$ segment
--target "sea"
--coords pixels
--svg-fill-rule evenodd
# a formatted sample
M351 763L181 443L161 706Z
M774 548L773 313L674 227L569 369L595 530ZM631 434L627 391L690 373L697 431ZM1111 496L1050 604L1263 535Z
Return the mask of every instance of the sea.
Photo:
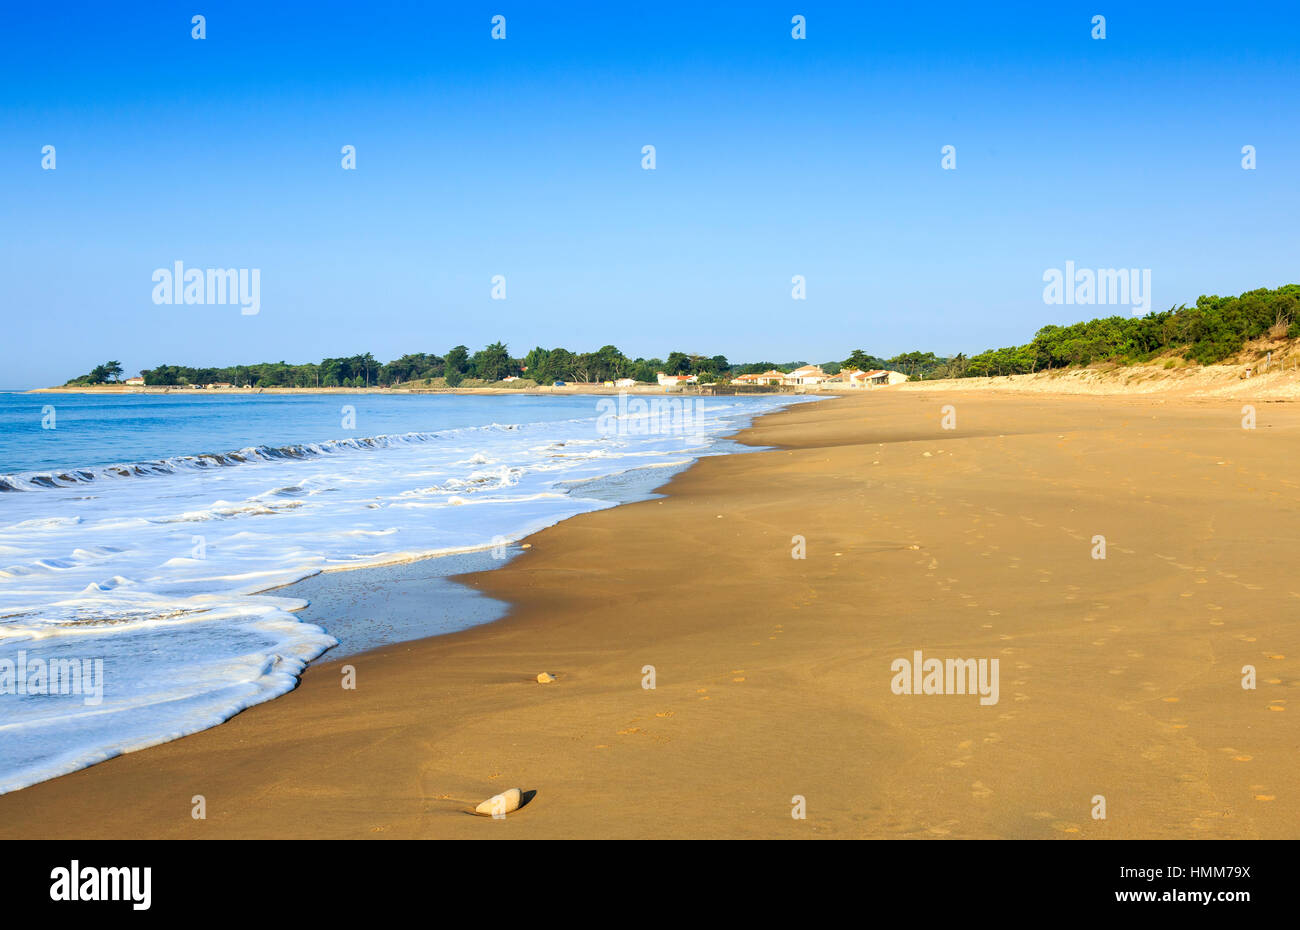
M646 498L675 473L701 457L753 450L728 439L758 415L811 399L797 396L232 394L0 394L0 794L219 724L242 710L286 693L311 661L400 639L445 633L493 618L479 610L463 610L454 599L397 623L353 617L307 623L309 584L279 590L322 573L476 554L476 567L488 567L523 537L577 514Z

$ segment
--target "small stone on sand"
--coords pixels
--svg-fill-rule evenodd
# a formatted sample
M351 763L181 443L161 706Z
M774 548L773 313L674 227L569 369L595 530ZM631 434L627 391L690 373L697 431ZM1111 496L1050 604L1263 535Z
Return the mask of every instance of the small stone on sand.
M548 683L556 681L556 677L548 673L544 672L538 674L536 678L538 683Z
M476 814L487 816L492 816L496 814L504 815L517 810L520 806L522 794L519 788L511 788L504 792L480 803L475 809Z

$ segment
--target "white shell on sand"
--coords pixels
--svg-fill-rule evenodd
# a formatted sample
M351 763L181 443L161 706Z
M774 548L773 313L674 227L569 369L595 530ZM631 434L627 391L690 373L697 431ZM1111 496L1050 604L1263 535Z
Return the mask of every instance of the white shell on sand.
M519 808L521 801L521 791L517 788L511 788L504 792L480 803L475 809L475 813L480 815L491 816L495 814L506 814Z
M556 677L548 673L544 672L538 674L536 678L538 683L547 683L557 681Z

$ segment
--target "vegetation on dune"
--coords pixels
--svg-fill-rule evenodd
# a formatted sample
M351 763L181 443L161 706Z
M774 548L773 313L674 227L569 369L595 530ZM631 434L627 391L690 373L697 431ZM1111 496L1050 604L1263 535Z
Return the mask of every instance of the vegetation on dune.
M1267 335L1277 339L1300 337L1300 285L1290 284L1274 290L1257 289L1235 297L1201 296L1193 307L1184 305L1138 318L1115 316L1065 326L1053 325L1042 327L1028 345L988 350L968 359L961 374L968 376L1019 374L1106 361L1128 363L1143 362L1171 352L1186 360L1202 364L1218 363L1240 352L1248 341Z

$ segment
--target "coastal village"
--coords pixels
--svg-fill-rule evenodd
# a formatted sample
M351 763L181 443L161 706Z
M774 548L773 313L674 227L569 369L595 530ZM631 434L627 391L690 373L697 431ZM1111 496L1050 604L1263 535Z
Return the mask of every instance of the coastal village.
M908 381L908 376L901 372L883 369L863 370L849 367L830 374L820 366L807 364L788 372L773 368L760 373L742 374L726 381L702 382L699 374L683 375L656 372L657 387L669 392L707 390L714 393L730 393L729 388L745 388L797 392L819 390L869 389L888 386ZM526 377L509 375L494 384L515 388L551 391L556 389L579 390L588 389L645 390L654 388L652 384L628 377L602 382L557 381L553 384L537 385ZM156 391L197 390L223 391L230 390L259 391L267 389L248 384L238 385L228 382L194 383L167 386L147 385L144 376L134 376L117 383L102 386ZM466 390L491 389L493 382L465 386ZM270 388L270 390L297 390L292 388ZM85 386L78 386L77 390L86 390Z
M908 381L908 376L900 372L881 369L865 371L857 369L842 369L834 374L829 374L818 365L804 365L788 373L775 369L760 373L744 374L731 379L729 383L735 386L752 386L824 389L860 389L880 387ZM698 383L698 375L667 375L661 372L657 374L660 386L670 389Z

